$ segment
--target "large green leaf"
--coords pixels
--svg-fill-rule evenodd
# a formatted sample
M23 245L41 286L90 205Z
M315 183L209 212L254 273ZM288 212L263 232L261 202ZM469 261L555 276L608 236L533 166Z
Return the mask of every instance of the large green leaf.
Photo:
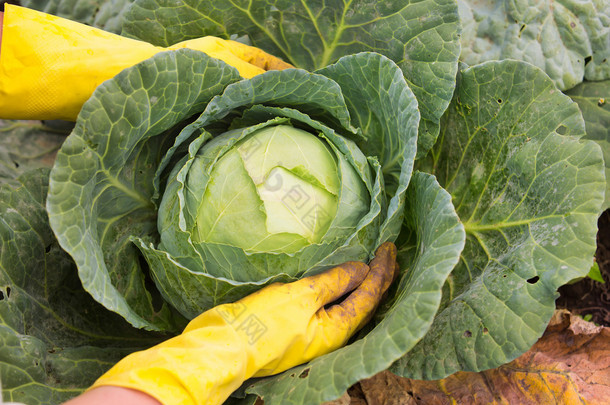
M135 0L21 0L20 3L23 6L65 18L97 27L117 34L121 32L122 28L123 16L131 4Z
M495 367L510 361L529 349L542 334L554 311L558 287L573 279L587 275L595 252L596 224L605 186L602 155L599 146L592 141L583 141L584 123L577 105L559 91L545 73L530 64L514 61L489 62L464 70L459 78L456 95L442 123L441 136L433 151L431 166L441 185L452 194L453 202L467 233L466 244L459 263L448 280L444 308L438 313L430 330L414 349L392 367L392 372L418 379L438 379L460 370L476 371Z
M583 77L589 80L610 80L610 3L606 0L521 0L517 1L497 0L459 0L459 12L463 27L461 60L471 65L490 60L515 59L532 63L545 71L561 90L568 89L583 81Z
M180 320L175 318L167 304L155 305L155 288L149 288L139 257L139 252L129 238L137 236L152 240L157 239L156 208L151 199L154 193L153 183L155 171L165 152L173 143L178 128L171 127L204 108L205 104L229 83L238 79L237 71L223 62L193 50L162 53L120 73L117 77L102 84L83 107L74 130L64 143L51 173L50 188L47 204L51 225L61 245L76 261L84 287L100 303L123 316L135 326L163 330L179 328Z
M439 120L450 100L454 89L459 51L459 27L456 0L410 0L375 2L357 0L348 2L335 0L323 2L315 1L269 1L151 0L138 0L125 16L124 33L162 46L205 35L212 35L228 38L233 35L247 35L254 45L283 58L297 67L313 70L327 66L343 56L364 51L372 51L384 54L399 65L418 100L422 119L419 130L418 156L424 156L437 138Z
M572 98L578 105L582 112L586 127L586 138L593 140L599 144L603 153L606 166L606 198L601 210L610 209L610 107L610 80L600 82L584 82L567 92L566 94Z
M278 376L260 380L246 391L263 397L265 404L316 404L337 398L351 385L389 367L392 363L415 345L426 333L440 304L442 284L457 262L465 240L464 229L453 208L449 194L441 188L433 176L423 173L415 173L407 192L405 212L406 223L400 238L402 242L399 254L401 269L400 279L396 281L384 310L383 319L364 337L345 347L318 358L305 365L289 370Z
M105 309L82 288L74 262L59 246L50 228L44 206L48 181L48 170L40 169L29 172L18 178L16 188L6 185L0 186L0 291L0 370L4 399L23 402L30 405L60 403L79 393L123 356L137 349L151 346L160 340L160 336L134 329L119 316Z

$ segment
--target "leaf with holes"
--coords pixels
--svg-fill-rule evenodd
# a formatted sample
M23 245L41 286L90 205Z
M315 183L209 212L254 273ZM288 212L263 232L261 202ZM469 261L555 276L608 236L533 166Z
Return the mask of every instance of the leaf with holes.
M597 219L604 192L603 158L599 146L592 141L579 139L585 134L583 120L577 105L559 91L541 70L523 62L502 61L484 63L462 71L455 97L443 120L441 136L428 163L441 185L449 191L467 234L466 244L458 265L445 284L443 304L430 330L414 349L390 369L395 373L417 379L439 379L459 370L476 371L496 367L521 355L541 336L554 311L557 288L573 279L586 276L591 266L596 244Z
M53 123L46 125L38 121L16 121L0 120L0 183L11 182L20 175L31 169L40 168L51 168L56 154L69 131L64 128L52 127Z

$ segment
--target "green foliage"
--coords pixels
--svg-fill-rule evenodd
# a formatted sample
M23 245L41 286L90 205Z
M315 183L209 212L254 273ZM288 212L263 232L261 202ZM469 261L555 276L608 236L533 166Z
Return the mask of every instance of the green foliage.
M586 138L593 140L599 144L602 150L606 167L606 186L605 201L602 206L602 210L610 208L610 80L598 82L584 82L565 93L573 99L578 105L583 115L586 126Z
M14 121L0 120L0 183L9 182L15 179L20 175L31 169L40 168L51 168L54 162L55 156L69 131L69 126L67 131L63 128L54 128L37 121Z
M390 240L398 244L401 273L371 322L345 347L277 376L248 382L239 392L247 398L238 403L253 403L254 394L262 396L267 404L319 403L339 397L353 383L385 369L414 378L441 378L460 370L476 371L501 365L524 353L546 329L560 285L588 275L595 246L596 224L606 186L602 152L606 155L608 128L608 6L599 1L542 3L478 2L476 8L459 1L464 27L462 58L473 67L463 66L456 80L459 45L458 8L455 0L367 2L280 2L136 0L128 11L128 1L27 1L31 6L117 32L124 15L124 34L164 45L208 34L229 37L248 35L250 42L302 68L268 72L244 81L232 67L193 50L165 52L126 70L100 86L85 106L72 133L65 139L37 123L0 122L0 157L0 235L0 372L5 397L31 404L62 401L77 393L125 353L157 342L161 332L177 333L186 320L219 303L236 300L274 281L294 281L348 260L369 260L379 243ZM322 239L283 251L272 247L255 251L198 235L202 196L212 179L240 190L253 182L247 161L239 184L234 165L225 178L221 169L258 130L282 125L315 134L333 156L332 186L314 171L325 166L301 162L288 170L292 180L323 188L338 197L336 214ZM263 220L264 199L252 198L247 208ZM26 169L51 166L58 145L62 144L48 182L46 170L24 173ZM558 90L578 84L584 77L604 82L586 82L567 92L576 104ZM475 63L511 57L535 64L507 60ZM283 159L268 172L284 167ZM416 154L419 172L413 173Z
M588 277L593 280L601 283L605 283L605 281L601 273L599 266L597 262L594 262L593 266L592 266L587 275L587 277Z
M605 0L563 0L559 1L547 0L529 0L513 1L491 0L459 0L459 14L463 27L461 60L470 65L492 60L513 59L529 62L543 69L561 90L567 90L582 82L583 78L589 80L610 80L610 46L608 38L610 34L610 4Z
M414 349L392 367L394 373L419 379L439 379L459 370L476 371L496 367L512 360L529 349L542 334L554 311L558 287L588 273L594 253L599 207L603 199L604 177L602 171L603 162L600 149L594 142L578 139L584 135L584 124L576 104L556 89L551 80L538 69L528 64L514 61L486 62L462 71L457 92L444 118L442 134L433 152L430 165L440 184L451 193L456 210L466 230L466 244L458 264L447 281L442 307L429 331Z
M5 185L0 186L0 292L0 370L4 399L23 402L31 405L63 402L85 389L103 372L125 355L135 350L148 347L161 340L162 336L147 333L134 329L118 315L108 311L83 290L74 264L69 255L60 248L49 226L44 205L48 184L48 169L36 169L18 177L15 186Z

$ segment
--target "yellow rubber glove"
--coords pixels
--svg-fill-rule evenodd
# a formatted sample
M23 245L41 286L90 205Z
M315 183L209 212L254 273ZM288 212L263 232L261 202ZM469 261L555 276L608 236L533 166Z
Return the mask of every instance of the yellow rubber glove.
M98 85L117 74L125 68L149 58L158 52L186 47L204 52L237 68L242 77L249 78L271 69L284 69L292 66L254 47L214 37L205 37L176 44L168 48L156 47L148 43L123 37L65 19L6 3L0 58L0 118L11 119L58 119L75 120L83 104L90 96Z
M396 247L389 242L378 248L375 259L369 265L359 262L348 262L318 275L302 279L290 284L273 284L235 303L217 306L191 321L182 334L147 350L131 354L122 360L95 382L92 388L104 386L115 386L134 389L150 395L165 405L185 405L220 404L248 378L266 376L278 373L339 348L368 320L397 272ZM325 305L331 303L353 290L351 294L341 302L325 310Z

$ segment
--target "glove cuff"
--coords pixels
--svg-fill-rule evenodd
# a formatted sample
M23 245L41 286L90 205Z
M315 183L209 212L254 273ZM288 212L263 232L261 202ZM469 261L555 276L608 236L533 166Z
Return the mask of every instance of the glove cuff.
M75 120L84 102L88 99L99 84L114 76L126 67L139 62L150 57L161 49L147 43L126 38L65 19L14 5L5 4L4 25L0 58L0 109L3 118L20 119L62 119Z
M225 324L223 320L216 317L207 326L192 330L186 330L182 334L144 351L133 353L123 359L96 381L90 389L101 386L116 386L138 390L155 398L165 405L178 405L221 404L249 377L247 369L248 357L242 341L231 326Z

